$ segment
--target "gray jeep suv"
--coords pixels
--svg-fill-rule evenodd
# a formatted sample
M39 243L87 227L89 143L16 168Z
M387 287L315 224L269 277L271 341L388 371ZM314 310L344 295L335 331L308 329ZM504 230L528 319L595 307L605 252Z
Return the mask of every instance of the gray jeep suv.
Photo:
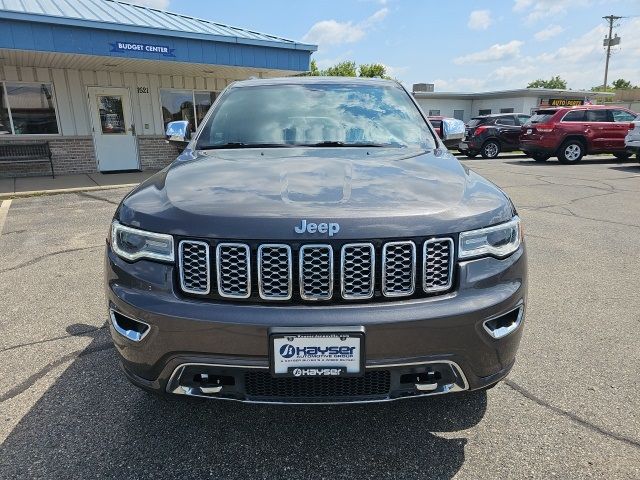
M152 391L202 397L257 402L298 403L331 403L381 401L488 388L506 376L513 365L522 330L526 301L526 258L522 230L514 205L501 189L460 164L445 148L408 92L398 83L385 80L309 77L235 82L221 94L192 138L184 121L168 124L168 139L189 142L176 161L129 193L117 208L107 241L105 261L105 281L112 337L127 377L136 385Z

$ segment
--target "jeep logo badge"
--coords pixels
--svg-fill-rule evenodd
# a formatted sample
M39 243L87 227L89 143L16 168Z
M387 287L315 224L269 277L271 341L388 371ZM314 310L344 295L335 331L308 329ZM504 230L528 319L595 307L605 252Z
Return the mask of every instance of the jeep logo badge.
M340 227L338 223L317 223L309 222L308 223L306 219L302 219L301 224L294 227L294 231L298 234L308 233L313 234L317 233L324 234L329 233L327 234L331 237L339 232Z

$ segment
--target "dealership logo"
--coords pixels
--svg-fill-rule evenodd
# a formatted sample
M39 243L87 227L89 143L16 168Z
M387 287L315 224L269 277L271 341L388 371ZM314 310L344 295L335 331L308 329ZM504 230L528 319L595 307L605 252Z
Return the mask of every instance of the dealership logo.
M356 347L350 346L334 346L322 347L316 346L296 347L290 344L285 344L280 347L279 352L282 358L288 359L295 356L302 357L314 357L330 355L353 356Z
M309 222L305 219L302 219L300 225L294 227L294 231L298 234L308 233L311 234L319 233L320 234L328 234L330 237L338 233L340 229L339 223L317 223Z
M295 377L306 376L339 376L343 373L344 369L338 368L293 368L292 373Z

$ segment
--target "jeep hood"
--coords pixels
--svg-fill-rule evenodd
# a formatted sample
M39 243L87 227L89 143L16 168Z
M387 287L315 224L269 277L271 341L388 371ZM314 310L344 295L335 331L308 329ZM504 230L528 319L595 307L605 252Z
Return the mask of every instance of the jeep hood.
M178 160L134 189L121 203L116 216L122 223L147 230L183 236L197 236L230 239L321 239L328 234L294 233L294 227L304 219L310 222L335 222L340 224L339 239L411 237L453 233L508 221L514 213L511 202L498 187L463 166L446 150L425 151L401 148L295 148L192 151L186 149Z

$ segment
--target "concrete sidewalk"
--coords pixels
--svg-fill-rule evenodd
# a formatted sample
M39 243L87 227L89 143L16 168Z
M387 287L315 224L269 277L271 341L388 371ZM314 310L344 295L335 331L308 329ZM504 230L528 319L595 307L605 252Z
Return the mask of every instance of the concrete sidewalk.
M150 170L142 172L115 173L111 174L99 173L55 176L55 178L47 177L30 177L0 178L0 198L15 198L25 196L81 191L100 190L118 187L135 186L157 172L157 170Z

